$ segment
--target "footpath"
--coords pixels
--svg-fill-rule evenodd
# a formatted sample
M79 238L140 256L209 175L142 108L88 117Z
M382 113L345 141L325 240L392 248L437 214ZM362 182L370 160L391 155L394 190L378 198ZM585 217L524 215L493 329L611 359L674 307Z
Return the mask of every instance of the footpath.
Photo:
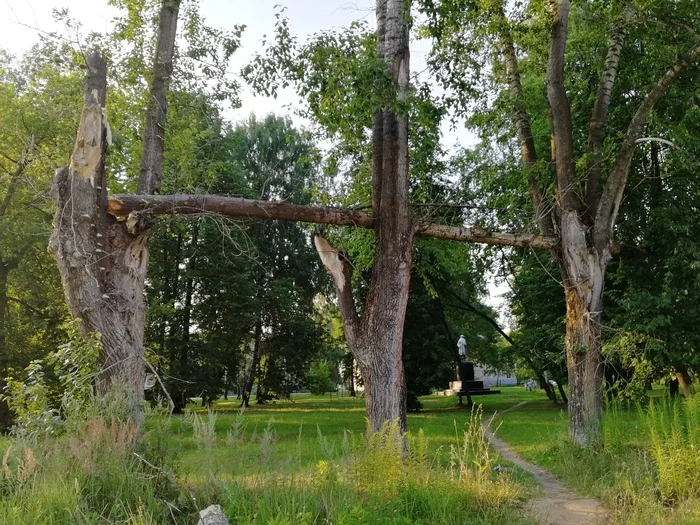
M491 444L499 453L501 457L533 475L541 485L543 490L543 495L530 500L523 506L527 515L543 525L596 525L605 523L609 520L608 512L600 501L596 499L583 497L565 486L554 476L540 467L525 461L504 442L494 434L492 427L493 420L504 413L518 408L528 402L524 401L490 417L484 424L485 434Z

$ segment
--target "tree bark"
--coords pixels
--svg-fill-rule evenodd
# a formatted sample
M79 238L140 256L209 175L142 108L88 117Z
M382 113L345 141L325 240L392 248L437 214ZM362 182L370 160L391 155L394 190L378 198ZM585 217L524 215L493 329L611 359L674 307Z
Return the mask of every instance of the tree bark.
M565 343L569 383L569 436L574 443L581 446L588 446L602 438L601 420L603 403L602 388L603 375L601 349L601 318L603 306L602 297L606 267L611 258L609 250L604 249L601 253L589 246L586 235L587 228L577 212L567 211L561 216L562 234L561 266L564 277L566 305L566 330Z
M158 34L151 80L149 90L149 101L144 128L144 138L138 188L138 194L145 194L152 193L159 188L162 177L162 170L164 155L164 144L166 128L169 84L172 73L174 49L180 0L163 0L160 8Z
M17 265L10 262L4 262L0 260L0 393L2 393L7 384L5 379L8 375L9 362L7 356L6 339L8 298L7 289L9 272ZM9 429L11 425L11 420L9 406L5 400L0 399L0 433Z
M144 397L143 329L145 321L144 286L148 256L146 245L148 234L139 227L142 222L137 214L131 215L126 221L118 222L106 213L106 185L104 164L106 148L106 129L104 115L106 92L106 70L104 60L94 51L87 60L88 69L85 85L85 101L70 167L58 169L52 191L56 209L49 249L55 254L69 309L74 319L79 319L84 331L101 333L101 371L96 382L97 392L104 395L117 385L125 387L133 405L134 416L139 417L138 404Z
M241 407L246 408L249 406L252 389L258 369L260 359L260 355L262 334L262 321L258 321L255 326L255 335L252 359L250 372L241 393Z
M634 13L630 5L625 5L622 16L611 34L610 41L589 126L588 144L587 179L585 199L589 220L593 220L597 207L599 197L602 168L602 149L611 96L619 67L623 46L629 31L628 26Z
M683 394L686 399L690 397L693 393L692 381L688 372L686 368L682 366L674 366L674 372L678 381L679 386Z

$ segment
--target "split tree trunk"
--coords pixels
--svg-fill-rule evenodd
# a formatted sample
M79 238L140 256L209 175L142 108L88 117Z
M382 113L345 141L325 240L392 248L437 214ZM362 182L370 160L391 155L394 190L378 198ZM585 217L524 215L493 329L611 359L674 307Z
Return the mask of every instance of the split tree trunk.
M604 248L600 254L589 244L586 234L586 227L576 211L563 212L560 220L562 245L560 264L564 278L566 305L566 330L565 343L569 383L569 437L577 445L585 446L600 440L603 402L602 387L603 383L601 318L603 306L602 297L606 267L611 258L609 250Z
M373 113L372 164L372 209L376 236L373 273L361 320L358 316L351 291L350 270L342 255L323 238L316 237L315 242L324 265L332 275L338 296L348 346L358 363L364 382L368 433L379 431L386 423L396 423L401 433L406 431L406 385L402 358L403 344L403 329L408 299L415 227L410 217L408 183L408 116L395 113L396 101L388 100ZM376 4L378 57L386 61L388 73L397 89L397 98L399 102L408 96L409 80L409 43L407 22L409 18L410 3L403 0L377 0Z
M105 394L117 385L123 386L134 407L134 415L138 414L137 404L144 399L143 330L145 320L144 287L148 258L146 247L148 233L141 233L139 216L135 214L120 223L106 212L107 192L104 166L107 135L104 114L106 94L106 67L102 58L94 52L88 57L85 87L85 101L70 167L58 169L52 191L56 208L54 227L49 246L57 261L69 309L74 319L79 319L84 330L101 334L101 371L96 382L97 393Z

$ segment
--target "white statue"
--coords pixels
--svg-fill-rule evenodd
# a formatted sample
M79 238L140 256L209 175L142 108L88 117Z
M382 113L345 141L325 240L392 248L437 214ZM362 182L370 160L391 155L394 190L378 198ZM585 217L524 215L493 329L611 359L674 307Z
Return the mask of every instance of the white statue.
M461 335L457 343L458 351L460 358L466 358L467 343L465 338L464 335Z

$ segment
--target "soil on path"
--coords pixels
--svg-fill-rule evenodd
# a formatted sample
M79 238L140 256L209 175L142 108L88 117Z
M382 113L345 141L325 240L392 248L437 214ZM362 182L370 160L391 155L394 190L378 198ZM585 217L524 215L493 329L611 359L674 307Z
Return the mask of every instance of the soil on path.
M499 415L518 408L527 402L522 402L510 408L492 416L486 421L484 426L486 435L491 444L505 460L509 461L533 475L542 486L544 494L529 501L524 505L524 509L528 515L542 525L594 525L606 523L610 517L600 501L596 499L582 497L566 487L555 477L543 469L533 464L526 462L503 441L496 437L491 427L492 421Z

